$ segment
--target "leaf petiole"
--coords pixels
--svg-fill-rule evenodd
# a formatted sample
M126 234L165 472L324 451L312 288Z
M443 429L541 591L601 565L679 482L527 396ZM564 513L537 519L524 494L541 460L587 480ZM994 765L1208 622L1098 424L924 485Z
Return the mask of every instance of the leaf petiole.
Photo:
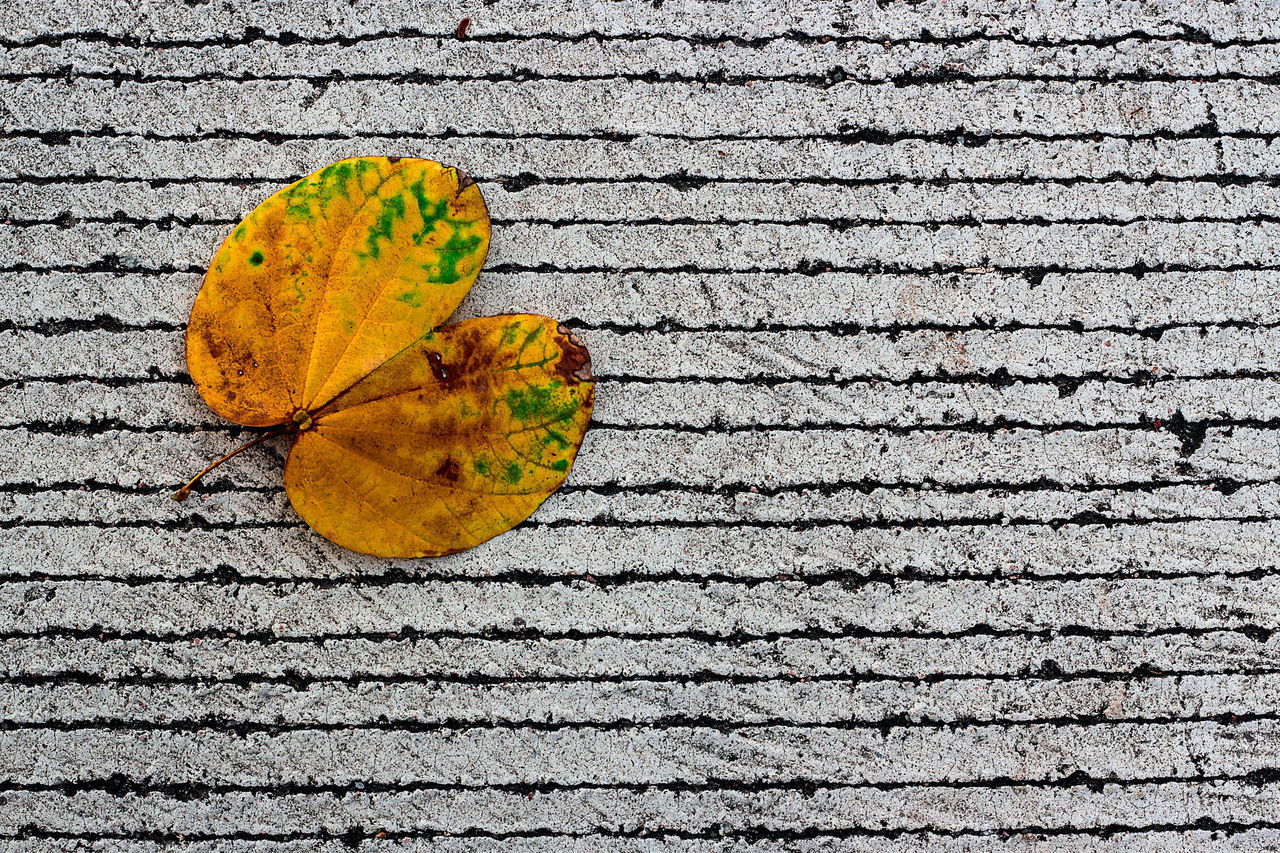
M265 441L297 430L297 424L290 423L263 434L235 449L211 463L197 474L172 496L175 501L183 501L188 497L193 486L206 474L218 466L244 451Z

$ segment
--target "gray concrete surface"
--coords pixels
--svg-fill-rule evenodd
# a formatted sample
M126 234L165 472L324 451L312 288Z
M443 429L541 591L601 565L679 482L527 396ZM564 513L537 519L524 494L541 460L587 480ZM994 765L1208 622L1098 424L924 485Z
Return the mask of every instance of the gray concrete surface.
M1280 6L1267 2L847 2L666 0L654 4L277 0L0 2L0 851L291 851L904 853L1259 853L1280 847L1280 144ZM496 225L489 263L458 317L531 310L565 319L589 345L600 381L594 425L567 485L520 528L470 552L435 561L377 560L336 550L298 522L281 487L282 446L236 458L183 505L166 495L208 459L244 440L200 402L185 371L182 328L211 254L233 224L275 189L329 162L364 152L424 156L460 166L479 179Z

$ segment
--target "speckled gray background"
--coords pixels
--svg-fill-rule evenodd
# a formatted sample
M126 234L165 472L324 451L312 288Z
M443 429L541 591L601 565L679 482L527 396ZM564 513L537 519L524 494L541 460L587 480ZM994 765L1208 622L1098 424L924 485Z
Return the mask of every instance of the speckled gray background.
M534 2L0 2L0 850L597 852L1203 852L1280 850L1280 568L1280 3L1054 3ZM567 487L519 529L469 553L436 561L376 561L333 549L297 522L281 489L281 448L239 456L182 506L166 495L206 460L244 440L203 407L184 372L182 326L212 251L235 222L274 189L339 157L376 153L425 156L460 166L479 179L495 221L493 251L463 315L529 310L565 318L590 346L600 380L595 423Z

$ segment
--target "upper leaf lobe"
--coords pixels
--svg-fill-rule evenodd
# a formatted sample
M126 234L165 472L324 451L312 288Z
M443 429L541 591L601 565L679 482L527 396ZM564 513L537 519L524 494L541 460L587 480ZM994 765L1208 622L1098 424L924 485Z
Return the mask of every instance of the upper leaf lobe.
M478 187L459 187L459 172L428 161L404 158L358 158L334 163L275 194L253 211L224 242L215 257L192 312L186 341L193 378L211 408L233 421L258 426L285 422L296 408L315 409L445 319L471 287L490 243L488 217Z

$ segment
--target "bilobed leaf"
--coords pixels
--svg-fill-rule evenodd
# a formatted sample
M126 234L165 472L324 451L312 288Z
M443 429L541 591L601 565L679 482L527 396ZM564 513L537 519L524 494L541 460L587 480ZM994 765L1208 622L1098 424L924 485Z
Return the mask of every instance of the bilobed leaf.
M187 334L187 359L192 378L211 409L235 423L296 434L283 475L289 497L302 518L325 537L353 550L385 556L439 555L471 547L520 523L564 481L590 419L594 390L586 349L557 322L534 314L491 317L439 328L474 283L489 247L489 220L479 188L459 171L426 160L368 157L337 162L271 196L234 229L217 253L194 306Z

